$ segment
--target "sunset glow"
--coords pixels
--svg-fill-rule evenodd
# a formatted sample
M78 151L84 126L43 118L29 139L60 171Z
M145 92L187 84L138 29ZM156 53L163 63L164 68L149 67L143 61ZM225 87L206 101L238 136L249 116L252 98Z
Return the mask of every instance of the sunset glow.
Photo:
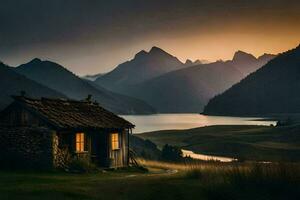
M235 51L242 50L257 56L266 53L276 54L295 47L300 43L299 37L300 33L300 5L299 1L268 0L264 1L257 0L251 1L221 1L213 2L205 0L197 1L193 0L183 1L176 0L171 2L167 1L151 1L146 2L134 1L129 5L125 2L111 3L107 2L103 3L98 2L88 3L81 1L70 4L59 2L60 10L56 9L57 1L32 5L28 4L16 8L13 3L6 3L1 19L6 25L1 33L0 60L8 64L18 65L36 57L52 60L62 64L79 75L90 73L108 72L121 63L133 58L135 54L141 50L148 50L153 46L157 46L176 56L183 62L187 59L202 59L211 61L231 59ZM25 10L35 10L35 12L30 12L24 17L20 16L20 9ZM20 35L19 30L28 30ZM43 12L43 8L47 8L48 12ZM8 17L5 13L10 13Z

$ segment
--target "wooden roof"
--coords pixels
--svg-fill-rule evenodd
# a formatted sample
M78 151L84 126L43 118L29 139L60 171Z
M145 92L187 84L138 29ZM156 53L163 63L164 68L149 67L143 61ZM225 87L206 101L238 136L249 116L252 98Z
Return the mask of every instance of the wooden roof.
M29 110L37 114L42 118L57 128L64 129L100 129L104 128L107 129L130 128L134 128L134 125L124 119L109 111L103 108L96 103L93 103L89 101L81 101L58 99L47 99L49 98L33 99L22 96L14 96L15 101L25 107Z

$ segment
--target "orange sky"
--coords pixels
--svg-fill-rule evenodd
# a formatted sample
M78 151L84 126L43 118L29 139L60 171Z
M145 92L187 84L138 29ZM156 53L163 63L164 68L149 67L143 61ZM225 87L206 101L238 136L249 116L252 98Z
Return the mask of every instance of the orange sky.
M232 58L235 51L240 50L250 53L256 56L259 56L265 53L277 54L295 47L300 44L300 30L299 33L285 37L278 35L252 35L229 33L226 34L222 33L213 34L206 36L193 36L186 38L181 38L170 40L165 41L161 41L161 47L163 47L171 53L176 56L183 61L188 58L193 60L198 59L203 59L213 61L220 59L227 60Z
M16 3L12 0L5 3L0 7L1 20L0 60L10 65L15 66L37 57L58 62L78 75L92 74L110 71L119 64L133 58L135 54L141 50L148 50L153 46L157 46L179 58L183 62L187 59L197 59L213 61L220 59L226 60L231 59L235 51L242 50L257 56L266 53L276 54L294 48L300 44L300 0L220 0L216 1L206 0L166 0L162 1L156 0L147 1L133 0L95 1L91 2L85 1L62 1L58 0L46 1L31 0Z

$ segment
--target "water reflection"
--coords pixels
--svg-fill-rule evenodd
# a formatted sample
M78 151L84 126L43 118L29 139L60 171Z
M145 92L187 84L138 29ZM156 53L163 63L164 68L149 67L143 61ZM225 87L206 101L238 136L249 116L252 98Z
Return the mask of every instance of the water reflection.
M274 121L266 121L261 118L232 117L214 116L209 116L197 114L157 114L153 115L123 115L123 117L131 122L137 126L133 131L135 133L140 133L160 130L181 129L186 129L206 126L217 125L263 125L265 126L274 125L277 123ZM258 121L262 119L264 121Z
M195 153L192 151L182 149L183 157L190 157L196 159L207 161L215 161L226 162L230 162L237 161L237 159L226 157L217 156L213 156L202 154Z

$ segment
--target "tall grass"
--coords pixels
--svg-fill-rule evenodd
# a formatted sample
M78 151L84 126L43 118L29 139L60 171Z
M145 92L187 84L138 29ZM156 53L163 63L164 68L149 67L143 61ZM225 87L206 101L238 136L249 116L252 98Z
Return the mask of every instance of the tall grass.
M263 163L251 162L235 163L207 162L193 162L177 163L157 161L138 159L138 163L145 167L149 167L165 169L174 169L182 171L185 174L190 177L191 174L203 173L210 174L222 175L224 177L230 177L235 180L242 178L254 179L255 178L262 180L262 179L269 180L278 181L282 179L289 180L300 180L300 163Z
M159 167L165 169L175 169L179 170L178 176L183 180L198 182L206 193L209 199L256 199L256 197L263 197L260 199L300 199L300 163L289 163L285 164L281 163L204 163L185 163L181 164L152 161L141 161L145 166L154 167Z
M178 162L170 162L158 161L141 159L137 159L138 163L143 166L148 167L158 168L165 169L169 169L185 171L189 170L200 169L209 169L213 167L230 166L233 164L231 163L224 163L212 161L213 162L200 162L196 161Z
M238 164L230 165L208 166L207 164L205 168L199 168L191 167L190 169L186 168L186 172L185 173L186 177L193 178L201 177L205 176L217 176L222 177L223 181L238 184L244 183L244 182L256 184L258 185L262 183L267 183L267 184L283 182L295 183L300 181L300 168L299 164L284 164L280 163L272 164L248 163L250 164L244 164L242 165ZM203 174L200 177L199 174Z
M241 187L247 187L251 186L260 187L276 187L279 189L291 187L300 183L300 170L299 165L291 164L255 164L251 165L245 169L237 167L230 170L223 175L225 181L227 180L232 184L237 185Z
M248 166L236 166L221 170L217 170L217 173L210 174L210 172L204 173L202 171L202 180L206 180L206 190L209 196L215 197L215 199L229 198L234 199L246 199L252 196L259 197L263 199L300 199L300 170L299 165L295 164L251 164ZM189 171L185 176L190 177L189 172ZM207 181L208 180L212 180L214 177L214 181ZM194 178L199 177L197 174Z

